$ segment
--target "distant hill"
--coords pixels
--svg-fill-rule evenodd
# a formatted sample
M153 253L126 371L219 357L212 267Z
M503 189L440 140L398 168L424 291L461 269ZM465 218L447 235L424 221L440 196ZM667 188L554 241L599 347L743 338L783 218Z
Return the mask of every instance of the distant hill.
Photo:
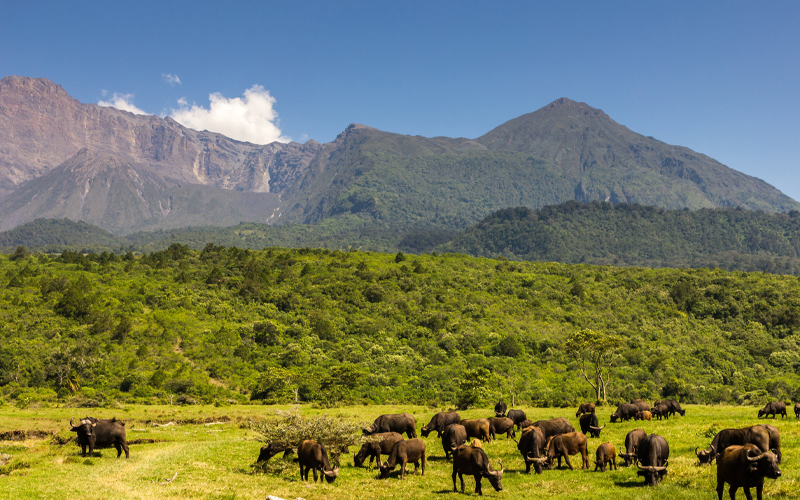
M81 221L74 221L67 219L39 219L5 232L0 232L0 247L10 247L25 246L29 248L42 249L51 248L56 251L67 248L80 247L88 248L95 247L105 247L113 249L121 247L125 241L104 230Z
M487 257L502 256L517 260L655 267L719 267L730 270L752 271L757 270L800 275L800 212L792 211L788 214L776 214L738 209L669 210L632 204L584 203L571 202L535 210L522 207L498 211L436 249L441 252L449 251Z

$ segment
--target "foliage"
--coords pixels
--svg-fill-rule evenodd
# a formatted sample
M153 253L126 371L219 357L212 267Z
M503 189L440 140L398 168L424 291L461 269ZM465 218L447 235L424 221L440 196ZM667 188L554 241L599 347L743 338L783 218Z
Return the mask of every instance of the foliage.
M584 329L570 335L564 344L564 350L580 363L579 369L585 380L592 387L596 394L596 401L606 400L609 371L616 351L623 345L623 340L619 337L607 335L590 329ZM592 380L587 374L586 361L591 364Z

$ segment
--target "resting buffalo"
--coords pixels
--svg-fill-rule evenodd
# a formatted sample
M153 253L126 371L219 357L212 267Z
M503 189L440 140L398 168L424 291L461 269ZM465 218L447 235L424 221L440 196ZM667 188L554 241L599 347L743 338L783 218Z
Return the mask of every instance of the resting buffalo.
M127 458L129 458L129 449L126 438L125 424L115 418L109 419L98 419L88 416L80 420L79 426L73 426L72 420L70 420L71 432L77 432L77 441L82 450L82 454L85 456L88 450L89 456L93 453L95 449L100 449L114 447L118 452L117 459L121 456L123 449Z
M579 407L576 413L576 418L585 413L595 413L595 404L593 403L584 403L579 406Z
M609 464L615 470L617 470L616 461L616 452L612 443L606 442L599 446L596 451L596 464L595 473L599 468L601 472L605 472Z
M637 459L637 451L639 444L648 434L642 429L634 429L627 434L625 440L625 445L626 453L620 453L619 456L623 457L625 466L631 466Z
M371 435L377 433L396 432L400 434L406 433L409 439L417 437L415 426L416 424L415 419L411 414L404 413L402 414L389 414L379 416L370 427L364 428L362 431L363 435Z
M750 488L755 486L758 500L762 500L762 493L764 477L776 479L782 475L779 468L776 455L768 451L763 451L751 444L730 446L718 457L717 470L717 487L718 499L722 500L725 482L730 484L730 500L735 500L735 493L739 487L744 488L746 499L751 500Z
M569 433L556 435L549 440L547 450L547 460L548 468L552 468L554 459L558 458L558 467L561 468L561 458L563 457L568 467L572 470L573 468L569 459L569 455L581 454L582 460L582 469L590 467L589 466L586 436L578 432Z
M524 411L520 410L512 410L514 409L508 411L507 417L514 421L515 426L519 429L521 428L520 424L528 419Z
M638 462L637 466L641 469L637 474L644 477L646 485L656 486L661 479L667 474L667 470L669 454L669 447L665 438L656 434L651 434L640 441L637 451Z
M753 444L763 451L767 451L771 449L775 449L780 464L781 456L780 433L778 429L770 425L756 425L748 427L736 429L725 429L717 433L710 445L706 450L701 451L695 450L697 458L701 464L710 463L721 454L724 450L730 446L738 445Z
M614 423L618 420L623 421L627 421L634 417L637 412L640 411L637 405L625 403L619 405L617 409L611 416L611 423Z
M466 430L468 438L472 437L481 439L486 442L491 441L490 430L491 425L488 419L479 418L477 419L469 419L461 420L460 423Z
M599 422L597 417L595 413L588 413L580 416L579 421L581 431L584 435L589 433L591 437L599 437L601 430L606 426L599 427Z
M504 417L493 417L488 419L490 423L490 434L492 439L496 439L496 433L503 434L504 432L509 440L515 438L514 423L510 418Z
M428 437L429 433L435 430L437 433L437 438L441 438L442 434L447 427L449 425L460 422L461 418L457 412L440 412L433 416L428 424L420 429L422 437Z
M634 420L645 420L649 421L652 419L652 415L650 411L640 411L634 416Z
M488 479L496 491L502 491L502 486L501 481L504 470L501 463L501 471L496 471L492 470L486 452L481 448L477 448L466 445L462 445L454 452L452 480L453 480L454 492L457 492L456 481L456 475L460 479L462 494L465 488L463 474L474 476L476 484L475 492L482 496L481 482L484 477Z
M394 432L388 433L378 433L372 435L383 438L379 441L368 442L363 444L359 452L354 456L354 466L361 467L368 456L369 458L369 463L371 467L374 458L379 468L381 465L380 458L380 454L389 455L394 445L398 442L403 440L403 436Z
M773 419L779 414L782 415L782 418L787 416L786 406L784 402L774 401L767 404L763 409L759 410L758 414L758 418L765 417L771 414Z
M496 415L496 417L505 417L506 415L507 405L503 401L499 401L495 406L494 410Z
M407 463L411 462L415 464L414 473L416 475L421 460L422 476L424 476L426 463L425 448L425 442L418 438L414 438L407 440L399 441L393 447L386 462L380 466L381 476L382 479L388 478L390 471L394 469L397 465L401 465L401 475L400 479L403 480L405 476L405 471Z
M571 424L566 418L561 417L553 419L547 420L542 420L534 422L533 426L539 427L542 431L545 441L549 440L549 438L556 435L570 433L575 431L574 427Z
M536 473L541 475L543 466L547 459L544 455L546 450L546 441L540 428L533 426L524 429L517 447L525 460L526 468L526 473L529 473L532 463Z
M685 416L685 410L683 410L678 402L674 400L663 400L656 402L653 406L655 407L660 405L664 405L668 408L668 412L669 416L674 416L677 411L681 416Z
M445 430L442 436L442 445L447 459L458 447L466 442L467 438L467 433L463 425L459 424L450 424Z
M260 452L256 462L260 462L269 461L274 456L281 452L284 452L284 457L286 457L295 452L294 451L289 444L282 442L270 442L270 443L260 448Z
M298 448L298 460L300 467L301 479L307 482L309 470L313 470L313 478L316 483L318 476L318 470L328 483L333 483L338 475L339 468L332 469L330 465L327 452L325 446L314 440L303 440Z

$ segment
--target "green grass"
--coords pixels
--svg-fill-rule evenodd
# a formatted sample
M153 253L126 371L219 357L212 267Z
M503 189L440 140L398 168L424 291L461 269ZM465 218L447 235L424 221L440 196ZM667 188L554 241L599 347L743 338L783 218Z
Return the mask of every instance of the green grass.
M461 498L452 493L451 462L444 460L441 441L433 434L426 439L428 462L425 477L407 475L405 482L398 481L398 468L388 480L377 480L378 472L352 466L352 455L343 455L340 475L333 485L300 481L298 464L288 464L283 473L254 475L251 467L261 446L247 424L250 419L262 419L285 407L242 406L220 407L127 406L116 410L102 409L88 412L101 418L115 416L126 421L129 440L156 441L130 445L131 459L117 459L113 448L85 458L74 443L60 446L47 439L0 441L0 452L13 456L0 474L0 498L17 499L214 499L263 499L269 494L291 499L441 498ZM494 466L500 458L505 467L502 493L494 492L487 480L483 481L484 496L511 499L523 498L590 499L715 499L716 465L698 467L693 451L696 446L705 447L710 441L707 431L758 424L756 407L708 406L688 406L687 417L674 417L667 421L608 423L611 407L598 410L601 425L607 425L599 439L589 438L589 451L592 470L551 470L539 475L524 473L524 464L514 442L503 437L484 446ZM594 452L599 444L610 440L620 452L627 432L637 427L665 436L670 445L669 473L660 487L646 488L633 467L602 473L593 473ZM68 420L86 415L86 409L51 408L22 410L6 406L0 408L0 432L19 429L55 431L60 437L69 437ZM772 422L782 431L783 478L766 481L765 498L792 498L796 497L800 422L792 418ZM404 406L355 406L328 410L301 407L301 413L311 415L323 412L359 421L372 421L378 414L408 411L416 416L418 430L438 409ZM574 408L524 409L531 420L565 416L577 427ZM225 421L223 425L192 423L156 428L149 425L153 421L163 423L170 421L198 422ZM489 416L492 412L488 409L460 412L463 418ZM465 477L467 494L475 497L473 478ZM572 465L581 463L577 455ZM162 483L178 474L172 482Z

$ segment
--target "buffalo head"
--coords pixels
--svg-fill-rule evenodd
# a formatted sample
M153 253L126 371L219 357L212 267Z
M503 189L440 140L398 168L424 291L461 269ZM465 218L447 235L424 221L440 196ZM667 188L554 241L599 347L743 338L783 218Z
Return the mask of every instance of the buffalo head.
M658 485L659 480L665 475L667 474L667 467L668 463L666 460L663 466L643 466L637 463L637 467L640 469L637 474L644 477L646 485L654 486Z

